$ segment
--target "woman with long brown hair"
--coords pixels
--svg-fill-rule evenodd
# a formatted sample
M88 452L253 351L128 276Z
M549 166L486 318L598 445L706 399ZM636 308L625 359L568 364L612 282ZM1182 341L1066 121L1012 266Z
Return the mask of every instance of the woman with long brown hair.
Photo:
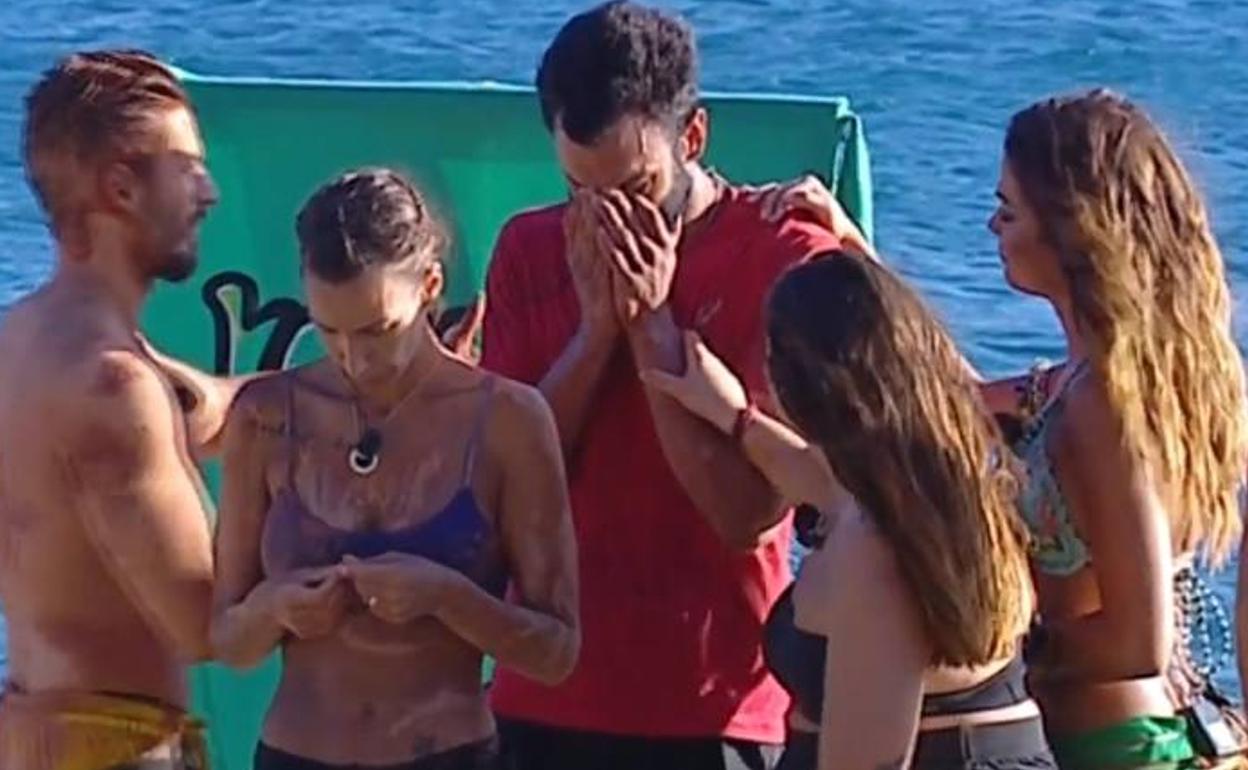
M780 766L786 770L968 767L1053 768L1036 707L1023 686L1020 641L1033 611L1023 530L1012 508L1017 482L1007 465L1008 452L950 336L908 286L873 260L836 252L789 271L774 288L768 307L768 375L787 422L757 412L739 381L703 344L691 336L682 378L647 371L643 378L719 428L737 436L754 462L793 503L810 503L822 510L821 543L806 561L795 588L776 605L766 631L767 662L796 699L788 744ZM811 444L786 427L789 421Z
M1196 753L1213 756L1235 750L1234 743L1218 745L1206 696L1217 696L1185 641L1207 602L1192 565L1197 556L1216 563L1233 547L1240 526L1236 496L1248 457L1243 366L1231 334L1230 298L1223 261L1201 196L1166 138L1140 108L1113 92L1098 90L1076 96L1043 100L1014 116L1007 135L998 193L1000 204L991 221L1010 285L1051 302L1065 332L1068 362L1020 379L986 384L981 390L992 412L1021 417L1025 430L1017 447L1029 470L1019 506L1032 534L1032 561L1043 624L1034 638L1031 683L1040 701L1054 749L1063 767L1129 767L1186 762ZM809 208L829 223L837 221L837 204L821 186L808 179L767 190L764 209L779 214L793 207Z

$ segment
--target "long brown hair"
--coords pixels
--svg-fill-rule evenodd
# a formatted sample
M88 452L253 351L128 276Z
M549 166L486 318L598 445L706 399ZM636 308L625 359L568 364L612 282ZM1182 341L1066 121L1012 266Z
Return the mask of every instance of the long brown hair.
M1030 608L1025 535L1012 505L1018 487L1005 465L1009 453L951 337L913 290L887 269L869 260L835 252L787 272L773 289L768 308L769 373L780 404L799 429L825 453L834 473L895 549L899 567L918 604L937 665L977 665L1008 655L1027 622Z
M1236 541L1240 525L1236 493L1248 460L1243 363L1232 338L1230 299L1222 255L1213 236L1203 199L1164 135L1140 108L1113 92L1097 90L1085 94L1042 101L1015 115L1005 142L1006 159L1058 256L1068 284L1075 320L1088 345L1091 364L1106 383L1109 400L1120 421L1128 450L1143 460L1173 492L1170 508L1172 538L1179 553L1201 550L1216 560L1226 555Z

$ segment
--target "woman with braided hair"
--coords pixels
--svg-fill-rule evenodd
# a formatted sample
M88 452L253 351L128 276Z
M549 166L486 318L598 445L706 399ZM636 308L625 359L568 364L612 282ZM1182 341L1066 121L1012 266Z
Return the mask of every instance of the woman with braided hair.
M428 319L443 287L444 236L419 190L394 170L366 169L344 175L316 191L298 215L297 229L308 310L329 354L321 360L247 385L234 403L225 431L213 642L218 658L236 666L252 666L279 646L285 655L282 679L264 726L256 768L489 768L496 762L495 727L480 684L483 654L541 682L554 683L569 675L579 650L575 556L562 461L552 419L541 397L529 388L486 373L442 347Z

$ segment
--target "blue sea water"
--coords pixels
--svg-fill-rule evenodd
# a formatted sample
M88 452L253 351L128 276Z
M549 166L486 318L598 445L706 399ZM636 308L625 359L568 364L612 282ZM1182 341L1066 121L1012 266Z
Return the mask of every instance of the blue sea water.
M1248 4L1236 0L1051 0L1044 2L943 0L663 0L689 17L701 35L704 83L707 88L847 94L865 119L875 158L878 235L883 251L940 308L978 367L992 374L1025 368L1035 357L1061 355L1059 331L1045 305L1007 291L985 222L991 211L1002 131L1012 111L1049 93L1103 84L1119 88L1146 105L1168 129L1206 191L1237 295L1244 291L1248 258ZM530 81L540 52L565 18L587 4L565 0L300 0L149 0L10 0L0 5L0 309L37 284L50 270L49 239L20 172L19 145L22 95L41 69L73 48L120 45L148 48L182 66L205 73L332 77ZM1216 576L1219 592L1230 603L1233 569ZM1248 316L1236 313L1236 331L1243 342ZM1224 681L1238 692L1232 670Z

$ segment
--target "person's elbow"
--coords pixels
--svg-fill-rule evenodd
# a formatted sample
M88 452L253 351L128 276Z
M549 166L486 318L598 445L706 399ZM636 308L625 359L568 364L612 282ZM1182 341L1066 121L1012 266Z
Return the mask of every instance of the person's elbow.
M1157 676L1165 672L1173 649L1172 634L1157 630L1151 632L1140 633L1138 624L1131 624L1129 628L1123 628L1122 632L1115 635L1119 642L1115 656L1121 670L1116 672L1124 678L1137 678Z
M208 625L204 623L200 628L188 629L174 640L174 647L177 657L187 665L193 665L214 660L214 650Z
M734 500L727 500L718 514L710 520L712 528L723 543L731 549L744 552L756 550L763 545L783 522L785 517L785 505L780 497L768 488L767 494L748 499L743 495Z
M1122 650L1122 654L1117 657L1120 669L1115 674L1122 679L1139 679L1160 676L1165 673L1170 655L1156 646L1141 643L1133 644L1128 643L1128 649Z
M714 528L719 539L729 548L736 551L746 552L755 550L761 546L764 541L764 530L751 526L745 526L739 523L722 522Z
M571 676L579 660L581 637L580 628L573 624L566 624L559 632L541 666L535 668L530 674L533 679L544 686L551 687L560 685Z
M208 662L214 660L214 652L213 647L208 640L205 639L182 645L180 657L185 661L187 665L193 665Z

